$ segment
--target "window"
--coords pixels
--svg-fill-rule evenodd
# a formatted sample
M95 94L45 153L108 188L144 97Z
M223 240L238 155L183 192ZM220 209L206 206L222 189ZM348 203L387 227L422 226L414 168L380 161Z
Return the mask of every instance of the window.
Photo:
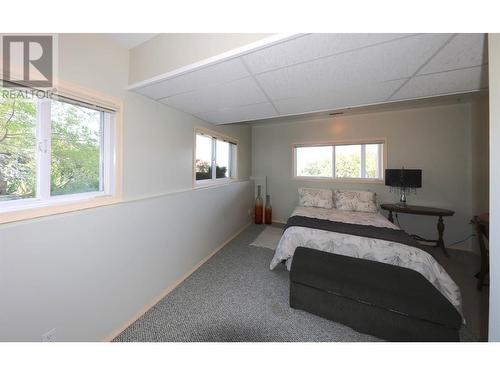
M296 154L297 176L312 177L326 177L333 178L332 150L332 146L316 146L314 147L296 147Z
M101 196L111 196L115 194L115 165L116 161L115 148L115 111L63 97L35 95L25 90L2 90L0 94L0 211L5 212L71 202Z
M227 181L236 178L236 172L237 142L222 135L203 130L196 130L195 135L195 163L194 167L195 175L195 184L200 185Z
M359 142L333 144L294 145L294 177L299 178L308 178L346 180L382 180L384 147L384 141L375 141L363 143Z

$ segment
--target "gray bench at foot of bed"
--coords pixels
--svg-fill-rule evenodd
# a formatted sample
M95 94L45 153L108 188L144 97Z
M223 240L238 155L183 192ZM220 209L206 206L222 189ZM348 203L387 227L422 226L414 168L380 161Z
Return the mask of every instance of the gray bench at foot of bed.
M292 308L300 309L349 326L358 331L391 341L459 341L459 331L462 320L460 315L451 303L429 282L418 272L408 269L378 262L343 256L306 248L298 247L295 252L290 273L290 304Z

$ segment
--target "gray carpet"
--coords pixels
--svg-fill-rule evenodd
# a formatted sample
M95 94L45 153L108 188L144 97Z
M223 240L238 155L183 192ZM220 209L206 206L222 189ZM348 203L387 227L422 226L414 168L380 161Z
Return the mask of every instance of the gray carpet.
M263 226L251 225L150 310L117 337L115 341L221 342L226 341L236 342L291 341L379 341L374 337L359 333L341 324L330 321L305 312L291 309L288 304L288 273L283 266L273 272L268 269L274 251L249 245L265 227ZM463 341L475 341L480 337L479 323L475 322L462 330L461 337ZM461 259L468 256L462 254L453 260L453 272L458 272L462 281L466 280L470 270L463 270L463 262L470 266L470 261ZM473 293L469 291L464 296L464 301L472 304L464 311L477 320L480 314L470 312L476 309L477 300L472 297Z

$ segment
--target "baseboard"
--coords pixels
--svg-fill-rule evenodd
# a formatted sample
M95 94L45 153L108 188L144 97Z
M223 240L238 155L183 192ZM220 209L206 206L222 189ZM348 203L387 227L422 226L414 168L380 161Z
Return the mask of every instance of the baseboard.
M105 338L104 338L103 342L110 342L126 329L149 310L172 291L200 267L219 251L248 227L252 222L248 222L234 234L204 258L197 263L192 269L184 274L179 278L170 286L163 290L160 295L153 299L153 301L143 307L142 309L123 325Z
M277 219L273 219L273 223L283 224L287 224L285 223L288 221L284 220L285 221Z
M469 247L463 247L454 246L450 247L447 247L447 249L455 251L467 252L472 253L478 255L480 255L479 251L480 250Z
M474 238L476 236L473 236L473 237L461 242L460 242L448 247L449 249L453 249L453 250L470 252L474 253L479 254L479 245L478 241Z

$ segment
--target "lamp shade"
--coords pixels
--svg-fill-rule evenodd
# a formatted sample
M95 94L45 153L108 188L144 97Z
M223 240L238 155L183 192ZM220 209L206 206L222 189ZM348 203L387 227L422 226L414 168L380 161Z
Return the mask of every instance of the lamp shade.
M399 187L420 188L422 185L422 169L385 169L385 186Z

